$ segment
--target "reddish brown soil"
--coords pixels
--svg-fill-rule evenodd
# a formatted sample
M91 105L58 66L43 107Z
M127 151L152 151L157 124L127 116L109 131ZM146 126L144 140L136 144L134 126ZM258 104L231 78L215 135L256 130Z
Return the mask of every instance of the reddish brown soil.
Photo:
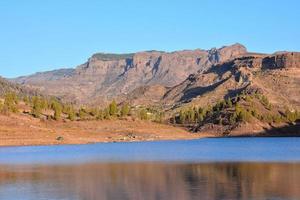
M10 146L33 145L44 145L67 144L82 144L102 142L122 142L141 141L164 140L195 139L208 136L204 134L192 134L183 129L166 125L143 121L121 120L88 121L65 122L47 121L43 121L24 115L14 115L6 116L0 115L0 146Z

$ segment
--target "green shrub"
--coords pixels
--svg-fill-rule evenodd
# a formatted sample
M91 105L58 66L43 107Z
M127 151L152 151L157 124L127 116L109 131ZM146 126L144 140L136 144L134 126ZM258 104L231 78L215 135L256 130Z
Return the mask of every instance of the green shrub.
M100 109L98 112L98 115L96 117L97 120L103 120L104 118L104 114L103 110Z
M161 112L159 111L155 113L154 116L154 120L153 121L158 123L162 123L162 122L164 118L164 112Z
M81 108L80 108L78 112L78 116L80 120L86 120L88 116L88 115L85 109L83 107Z
M148 116L147 111L146 109L141 109L139 112L139 118L142 120L148 120Z
M287 110L286 109L285 114L286 120L290 122L294 122L300 118L299 116L300 116L299 112L297 111L291 112L293 111Z

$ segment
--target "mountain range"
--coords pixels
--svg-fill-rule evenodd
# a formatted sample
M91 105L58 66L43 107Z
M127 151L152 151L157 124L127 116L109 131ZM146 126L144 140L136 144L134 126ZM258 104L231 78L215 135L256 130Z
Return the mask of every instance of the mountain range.
M80 104L99 104L116 99L124 99L132 93L147 87L160 86L160 92L164 93L165 89L171 88L183 82L192 74L205 72L213 66L246 54L247 50L243 45L237 44L230 46L226 46L218 49L214 48L209 50L187 50L168 53L167 52L153 51L140 52L132 54L105 54L101 53L95 54L89 58L87 62L75 68L65 69L61 69L47 72L37 73L29 76L19 77L11 81L34 88L47 94L57 96L65 100Z
M272 54L249 53L244 45L236 44L219 48L213 48L209 50L186 50L173 52L149 51L130 54L108 54L98 53L91 56L86 63L82 64L75 68L62 69L46 72L41 72L28 76L19 77L11 80L16 83L37 90L48 95L56 96L66 101L80 104L99 105L115 99L120 102L128 101L134 104L156 104L171 105L188 102L194 102L198 104L211 104L223 98L231 97L245 90L259 90L269 97L272 102L279 105L288 105L299 108L300 104L300 79L299 75L300 61L300 53L294 52L279 52Z
M63 102L72 103L79 106L101 107L115 100L120 104L128 103L135 107L143 106L157 108L164 113L164 120L174 123L181 120L180 113L185 112L184 125L195 131L222 135L238 133L244 135L248 133L261 133L296 121L300 115L300 56L300 52L288 52L284 51L268 54L248 52L246 48L241 43L216 49L204 50L198 49L172 52L148 51L129 54L110 54L98 53L91 56L86 63L82 64L75 68L63 69L45 72L41 72L28 76L24 76L8 80L0 78L1 89L0 95L8 91L12 91L27 95L34 94L57 97ZM205 113L199 118L198 108L205 108ZM298 133L299 129L293 125L289 133ZM190 118L195 111L192 122ZM202 120L194 119L195 116Z

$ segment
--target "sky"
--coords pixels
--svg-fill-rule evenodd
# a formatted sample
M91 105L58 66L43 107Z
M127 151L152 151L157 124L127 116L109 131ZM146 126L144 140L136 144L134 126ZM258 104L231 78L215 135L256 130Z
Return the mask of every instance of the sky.
M97 52L116 53L128 53L147 50L154 50L171 51L187 49L209 49L213 47L220 47L238 42L246 46L249 51L267 53L284 50L293 51L300 51L300 0L294 0L175 0L41 0L0 0L0 76L10 78L54 69L74 67L85 62L93 54Z

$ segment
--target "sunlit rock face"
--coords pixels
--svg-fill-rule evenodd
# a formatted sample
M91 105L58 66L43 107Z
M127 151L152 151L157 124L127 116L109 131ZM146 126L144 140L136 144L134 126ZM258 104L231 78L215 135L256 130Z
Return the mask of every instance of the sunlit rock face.
M84 64L79 66L75 69L64 69L47 72L39 73L29 76L21 77L14 79L15 82L37 88L50 95L54 95L72 101L79 103L90 103L108 100L127 94L140 87L155 85L160 85L164 87L172 87L182 82L191 74L198 72L202 72L208 69L215 64L226 61L245 54L247 51L245 47L239 44L236 44L231 46L223 47L219 49L203 50L188 50L172 52L171 53L155 51L141 52L133 54L95 54Z

